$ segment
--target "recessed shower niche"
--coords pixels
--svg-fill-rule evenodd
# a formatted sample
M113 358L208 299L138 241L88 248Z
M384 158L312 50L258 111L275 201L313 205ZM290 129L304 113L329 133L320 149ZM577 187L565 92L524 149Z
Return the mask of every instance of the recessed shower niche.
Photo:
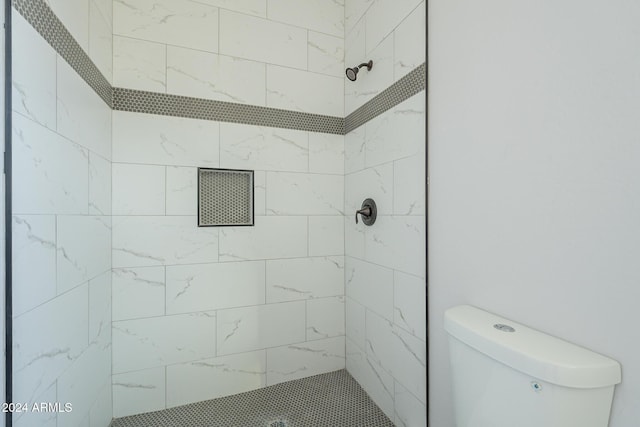
M250 170L242 170L198 168L198 227L221 226L254 226L254 197L253 193L254 183L254 172Z

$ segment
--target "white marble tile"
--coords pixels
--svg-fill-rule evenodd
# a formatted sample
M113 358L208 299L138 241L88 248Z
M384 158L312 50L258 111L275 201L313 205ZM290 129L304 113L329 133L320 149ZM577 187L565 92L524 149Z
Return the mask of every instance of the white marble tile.
M104 385L96 400L90 410L90 419L89 426L94 427L102 427L109 426L113 417L112 390L111 378L108 383L109 384Z
M344 216L308 216L309 226L309 256L344 255Z
M243 352L301 342L305 340L305 301L300 301L289 302L223 310L218 310L217 339L217 347L218 355L223 355Z
M130 268L114 268L112 281L113 289L113 321L133 319L148 317L161 316L165 314L165 268L160 266L154 267Z
M346 296L390 320L393 320L393 271L389 269L353 258L349 256L345 258L345 280Z
M89 40L89 0L47 0L48 5L69 32L82 48L86 52L88 52Z
M344 147L345 137L342 135L338 135L310 132L309 135L309 172L332 174L344 174Z
M111 215L112 211L112 184L111 162L104 158L92 152L89 152L89 198L88 213L94 215Z
M133 217L113 217L113 267L126 267L216 262L218 258L218 228L197 228L197 218L190 216L137 216Z
M265 303L265 268L264 261L247 261L241 262L206 264L196 264L184 266L170 266L166 268L166 306L167 314L184 313L263 304Z
M366 232L365 227L362 227L362 223L355 224L355 218L350 215L346 215L344 218L345 242L345 254L358 258L363 259L365 258L365 234Z
M344 1L340 0L336 1L316 0L268 0L268 18L277 21L284 22L313 30L340 37L344 36Z
M113 22L113 0L91 0L98 8L98 9L108 24L110 28L112 28Z
M266 262L266 296L269 303L336 296L344 294L344 259L340 257L318 257L316 258L303 258L284 260L271 260Z
M425 241L425 218L421 216L380 216L377 220L375 229L369 229L365 231L365 259L371 262L408 273L421 277L425 277L426 264Z
M427 416L426 405L421 402L399 383L396 380L395 387L395 425L398 427L427 427Z
M266 215L266 171L254 171L254 215L258 216L262 216Z
M167 93L237 103L245 103L262 106L266 105L265 96L266 67L263 63L184 48L167 46Z
M126 373L113 375L113 417L115 418L159 410L165 409L166 382L164 366L156 368Z
M218 122L175 117L126 112L114 111L113 118L113 161L117 162L185 166L219 167L219 134L220 126Z
M351 32L354 27L361 19L370 6L376 1L374 0L345 0L345 34L347 35Z
M426 341L426 286L425 279L406 274L395 270L394 275L394 323L424 341Z
M61 137L57 134L16 113L12 119L13 131L13 180L21 185L13 191L13 213L54 214L88 213L88 154L87 150Z
M274 65L267 65L267 106L270 107L340 117L344 117L344 85L343 78L330 76Z
M422 3L411 12L394 31L394 79L397 81L411 71L426 61L426 2L422 0Z
M89 281L89 343L98 347L98 350L108 356L108 372L106 377L109 377L111 372L111 341L112 301L112 272L108 269L106 272ZM98 379L98 372L96 372L96 379Z
M198 208L197 179L197 168L167 166L166 171L166 215L197 215Z
M345 297L345 329L346 337L349 339L363 351L365 350L365 343L366 339L365 330L365 307L349 297Z
M332 297L307 300L306 304L307 318L306 324L307 334L307 340L315 340L345 335L345 304L343 296Z
M216 353L216 316L214 312L202 312L189 314L168 316L113 322L113 374L120 373L177 363L192 361L213 357Z
M266 358L264 350L253 352L243 353L201 360L185 364L171 365L167 367L167 408L216 398L254 390L266 386Z
M112 167L113 197L113 215L165 215L165 178L166 172L164 166L159 166L113 163Z
M14 47L12 51L12 109L42 125L55 130L56 126L56 53L50 46L16 10L12 8L12 35L14 43L19 40L20 48Z
M424 157L426 145L426 139L424 122L425 118L425 92L422 91L388 111L365 124L366 141L365 148L365 161L367 167L415 155Z
M369 359L366 355L364 351L360 349L348 339L346 341L346 366L347 370L357 381L383 412L390 418L394 418L394 378L374 361Z
M345 365L345 341L344 336L336 337L286 346L267 349L268 368L267 373L267 385L271 385L306 377L344 369Z
M57 131L62 135L107 159L111 159L111 109L62 58L58 56L57 65Z
M344 185L344 180L342 176L334 175L309 174L277 172L268 172L266 190L266 211L268 215L343 215Z
M102 14L97 4L91 0L89 6L89 57L108 81L112 83L113 69L112 65L113 59L113 37L111 25Z
M337 77L343 77L345 72L344 61L344 39L341 37L335 37L320 33L309 31L308 40L308 70L319 73L330 75Z
M13 315L17 316L51 299L56 296L56 237L55 216L51 215L13 216L12 234L12 261L13 283L12 307Z
M92 345L57 379L57 402L72 402L72 411L58 414L58 425L65 426L87 425L82 422L88 422L89 413L93 403L97 400L104 385L111 381L111 364L110 351L105 351L96 345Z
M226 55L267 63L305 69L307 65L307 31L299 27L283 24L269 20L230 11L222 9L220 13L220 53Z
M167 88L166 77L167 46L163 44L113 35L113 86L119 87L165 93Z
M348 34L345 40L345 67L354 67L371 59L366 53L365 26L365 19L361 19ZM364 69L357 80L352 82L345 78L344 83L345 105L345 114L348 115L359 107L361 101L355 97L365 91L365 76L368 80L370 72ZM377 73L377 61L373 65Z
M199 2L226 9L255 16L266 17L267 0L198 0Z
M394 190L394 171L392 163L387 163L379 166L365 169L345 176L345 210L349 215L353 217L356 211L361 209L363 201L367 198L371 198L375 201L377 210L377 215L387 215L393 213ZM367 227L360 222L359 227Z
M345 146L344 169L346 174L352 173L364 169L365 165L365 126L361 126L345 135Z
M368 310L366 317L366 355L377 362L422 403L426 403L426 343L416 338L398 327L394 327L391 323Z
M367 52L369 52L374 48L386 37L420 4L422 0L376 0L367 12L366 17L367 34L366 38L367 42ZM412 43L415 47L415 38Z
M12 415L12 425L16 427L31 427L35 426L42 427L57 427L57 412L47 412L45 411L41 412L29 411L27 412L14 412ZM57 402L56 391L56 384L54 383L44 392L33 401L35 402Z
M114 2L113 8L114 20L114 34L206 51L213 52L218 52L218 24L219 12L218 8L193 1L183 0L119 0Z
M15 402L32 402L56 380L65 370L71 366L88 346L88 287L84 285L70 291L14 319L13 328L13 398Z
M111 268L111 218L104 216L65 216L57 216L57 262L57 293L60 294L91 279Z
M255 216L255 227L230 227L220 228L219 245L219 261L231 261L263 259L294 258L307 256L307 218L302 216L271 216L263 217Z
M416 155L393 162L394 166L393 213L397 215L425 215L426 211L426 192L425 164L426 158L422 155Z
M373 60L373 66L371 71L367 71L366 67L361 68L356 81L352 82L346 81L345 86L349 91L347 99L347 110L350 112L368 102L375 96L387 88L394 82L393 77L394 70L393 53L393 35L390 35L372 50L367 50L364 60L355 59L354 63L349 62L346 66L354 66L369 60Z
M270 170L283 171L298 171L302 172L308 170L309 158L308 133L303 131L227 123L220 123L220 166L224 168Z

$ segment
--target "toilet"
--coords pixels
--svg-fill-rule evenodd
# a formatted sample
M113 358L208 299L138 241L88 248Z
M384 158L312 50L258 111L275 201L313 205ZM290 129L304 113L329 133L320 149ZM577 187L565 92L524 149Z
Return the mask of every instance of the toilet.
M615 385L621 382L621 366L615 360L501 317L468 305L464 305L451 308L445 312L444 327L449 336L449 344L456 427L604 427L608 426Z

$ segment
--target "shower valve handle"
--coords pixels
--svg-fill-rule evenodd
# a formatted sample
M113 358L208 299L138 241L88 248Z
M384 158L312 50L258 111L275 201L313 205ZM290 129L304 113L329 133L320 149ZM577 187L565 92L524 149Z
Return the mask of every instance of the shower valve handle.
M356 224L358 224L358 215L362 215L362 221L365 225L369 226L375 223L377 215L377 208L375 203L372 199L368 198L364 200L360 209L356 211L355 218Z
M355 217L355 221L357 225L358 223L358 214L362 215L363 217L367 218L371 216L371 208L368 206L356 211Z

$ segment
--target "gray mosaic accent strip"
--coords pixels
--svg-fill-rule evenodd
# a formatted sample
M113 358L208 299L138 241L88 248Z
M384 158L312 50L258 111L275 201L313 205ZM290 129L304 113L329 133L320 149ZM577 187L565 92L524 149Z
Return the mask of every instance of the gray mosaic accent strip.
M394 427L392 423L346 370L333 372L300 379L230 396L143 414L114 419L110 427L285 427Z
M120 88L114 88L114 110L146 113L227 122L301 130L342 135L344 131L344 118L337 117L242 104L160 93Z
M112 87L107 80L49 7L43 0L13 0L12 5L30 24L78 74L104 101L107 105L112 106Z
M419 66L377 95L372 99L347 116L345 119L345 134L357 128L365 123L395 106L426 88L426 62Z

